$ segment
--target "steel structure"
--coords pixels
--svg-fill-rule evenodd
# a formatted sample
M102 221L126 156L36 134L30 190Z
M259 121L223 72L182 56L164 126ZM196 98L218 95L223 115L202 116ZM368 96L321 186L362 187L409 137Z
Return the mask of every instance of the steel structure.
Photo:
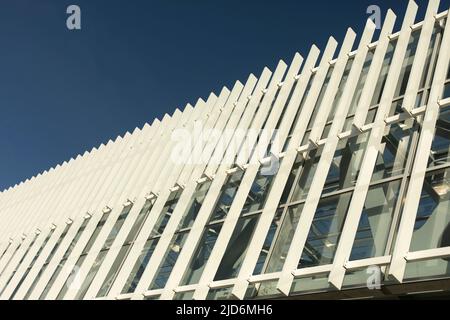
M378 40L374 42L375 24L369 20L357 45L355 32L349 29L339 49L337 41L331 37L322 54L314 45L305 59L296 53L290 65L280 61L273 73L266 67L258 78L251 74L245 84L237 82L231 90L225 88L220 92L152 123L0 193L0 299L244 299L300 297L320 293L342 297L384 296L387 290L363 291L373 285L408 293L433 283L432 290L449 290L450 266L450 68L450 25L447 21L448 11L438 13L439 0L430 0L424 20L416 23L417 4L410 0L398 33L393 31L397 16L391 11L387 12ZM184 146L185 158L174 162L174 151L181 145L173 138L180 132L191 139ZM253 137L242 132L272 132L271 138ZM205 139L204 131L220 132Z

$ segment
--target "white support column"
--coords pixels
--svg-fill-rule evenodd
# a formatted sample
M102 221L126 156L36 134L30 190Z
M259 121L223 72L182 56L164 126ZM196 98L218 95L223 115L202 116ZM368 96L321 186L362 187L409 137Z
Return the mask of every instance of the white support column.
M399 36L384 90L378 109L374 125L370 134L363 160L361 166L361 172L367 173L359 175L355 188L341 236L335 256L333 268L329 276L329 280L332 285L339 289L341 288L344 278L346 270L345 265L350 256L362 212L366 198L368 192L373 170L377 159L379 146L383 137L386 125L385 120L389 113L401 71L411 33L411 27L414 23L418 7L414 2L410 2L404 19L402 28ZM426 43L426 48L422 47L421 49L426 51L428 47L428 43ZM380 43L389 41L385 39L380 39ZM391 24L393 25L395 19L392 19ZM418 78L420 82L420 76Z
M389 274L393 276L397 281L402 282L404 275L407 261L405 259L408 253L414 229L415 220L419 203L429 156L434 135L437 120L439 116L440 107L438 102L441 98L443 90L445 78L449 67L450 53L450 23L447 21L441 45L426 111L423 121L421 131L414 162L401 220L392 257L392 261L389 270Z
M368 50L368 45L371 40L376 27L372 21L368 20L356 55L353 62L341 99L337 107L335 117L315 174L303 209L287 255L277 287L279 291L288 296L294 279L292 272L296 270L307 239L308 233L311 226L327 175L332 160L339 141L338 135L341 131L345 121L355 89L358 83Z
M232 291L233 296L239 299L243 300L249 283L247 280L252 274L269 229L278 206L279 201L289 174L297 156L297 148L301 142L319 95L329 69L331 59L332 59L338 44L334 38L330 38L324 53L315 78L312 84L311 89L300 112L298 119L304 119L304 121L299 121L296 123L292 138L289 143L287 154L283 159L268 196L268 198L249 245L252 249L247 252L238 275L237 281ZM305 70L300 79L301 87L299 95L293 95L292 105L299 105L305 93L306 86L312 74L312 70ZM348 49L343 55L347 55L351 48L351 43Z

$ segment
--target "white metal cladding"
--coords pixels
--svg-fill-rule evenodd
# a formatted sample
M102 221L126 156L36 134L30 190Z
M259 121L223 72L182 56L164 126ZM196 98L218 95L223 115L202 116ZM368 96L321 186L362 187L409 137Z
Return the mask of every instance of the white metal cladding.
M238 81L233 86L185 108L103 145L0 193L0 299L209 299L232 298L244 299L276 297L368 287L367 267L381 271L381 285L450 278L450 159L449 155L450 107L450 24L446 23L448 10L438 14L439 0L431 0L423 22L415 23L418 6L410 1L399 32L392 33L397 16L388 10L378 41L371 42L376 26L369 20L359 42L355 45L356 33L349 28L339 51L337 40L330 38L321 56L318 48L314 45L304 60L297 52L289 66L281 60L273 73L266 67L258 78L251 74L244 85ZM174 137L180 130L193 141L185 149L188 161L174 162L173 152L179 146ZM203 139L206 130L214 130L206 143ZM252 129L261 135L252 136Z

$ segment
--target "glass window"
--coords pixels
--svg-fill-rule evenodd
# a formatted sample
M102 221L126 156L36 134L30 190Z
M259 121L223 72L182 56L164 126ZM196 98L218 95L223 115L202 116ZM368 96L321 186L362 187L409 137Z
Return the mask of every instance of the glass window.
M321 199L316 210L303 252L297 268L303 268L331 264L333 260L336 249L343 226L352 194L351 192L335 196Z
M211 185L210 181L205 182L205 183L198 185L194 194L190 201L188 206L188 210L185 212L181 221L178 228L184 229L192 226L196 218L205 198L208 191Z
M357 136L346 139L340 141L337 147L333 160L332 160L322 194L328 193L353 186L356 182L364 153L368 137L370 132L366 132Z
M181 282L182 285L188 285L198 283L199 280L213 248L216 241L221 230L222 224L217 224L205 228L199 243L189 264Z
M241 182L244 172L238 171L228 177L227 182L223 186L220 193L218 200L215 205L215 208L209 222L219 220L225 218L228 213Z
M296 206L289 207L283 219L281 227L278 231L276 235L276 241L272 250L270 256L266 269L265 268L264 273L271 273L281 271L285 260L293 237L304 205L298 205Z
M304 160L303 165L300 176L294 187L295 188L293 194L291 198L291 202L299 201L301 200L305 200L308 194L315 173L323 150L323 146L321 146L317 149L312 149L307 155L306 160Z
M378 153L371 181L373 182L390 177L403 174L410 149L413 133L418 129L416 123L412 120L405 120L407 121L386 126L384 135L378 149Z
M159 215L158 220L145 245L137 261L136 261L132 271L123 289L122 288L122 293L132 293L136 288L141 278L154 251L159 240L159 238L154 239L156 236L160 236L164 230L176 206L181 195L182 190L178 190L171 193L162 211Z
M319 290L328 290L326 291L334 290L331 285L328 281L328 274L320 274L316 275L307 277L298 278L293 281L290 292L295 293L300 293L305 294L309 292L316 292Z
M442 99L449 98L450 96L450 82L447 82L444 87L442 98Z
M280 204L286 204L288 200L291 191L294 183L295 183L299 170L303 162L302 157L299 155L296 160L292 168L287 181L281 197Z
M231 295L232 287L228 287L226 288L214 289L210 289L208 294L206 300L226 300L230 299Z
M275 234L280 225L281 217L282 219L283 209L278 209L274 218L272 222L269 230L266 236L263 247L258 258L255 268L253 272L254 275L258 275L262 273L265 264L271 248L273 241L275 237Z
M362 92L367 80L368 73L372 64L373 57L374 55L375 49L372 49L368 51L360 76L357 86L353 94L353 96L348 113L348 115L354 115L355 113L361 97Z
M384 87L386 82L390 66L392 60L396 45L397 40L394 40L390 42L385 56L384 59L382 68L378 77L377 83L372 97L371 106L373 106L379 104L381 100L382 95L384 91Z
M85 295L88 289L99 269L108 251L109 250L104 250L100 251L90 270L85 279L78 290L78 291L75 297L76 300L82 300Z
M253 212L263 209L272 185L274 175L265 175L260 171L254 181L252 185L248 195L245 203L241 212L241 215L246 213Z
M167 248L161 263L149 288L150 289L158 289L164 287L177 260L180 253L188 236L189 231L185 232L177 233L172 237L169 247ZM184 229L192 226L202 205L211 184L210 180L208 182L198 185L196 191L191 199L186 211L178 227L180 230L180 226Z
M132 208L132 205L129 205L125 207L124 208L119 216L116 221L105 242L103 246L103 249L109 249L113 243L120 231L128 215Z
M316 74L314 72L310 78L308 84L306 88L300 104L297 110L296 115L294 121L293 121L289 132L289 136L291 136L293 134L299 118L301 111L308 96L312 85L314 81L315 77ZM287 149L288 143L288 141L286 141L285 146L284 148Z
M121 267L123 262L127 256L131 248L131 244L125 244L127 245L122 246L107 275L102 285L97 294L97 297L103 297L107 296L108 293L112 286Z
M347 62L344 72L339 85L338 90L336 94L329 114L328 115L327 122L333 121L335 117L336 111L345 88L353 63L353 58L350 58ZM322 136L322 139L327 138L328 134L324 133Z
M436 46L437 41L437 35L442 32L442 29L438 20L435 24L432 35L429 47L427 52L427 56L424 69L423 70L421 78L420 87L421 89L425 86L427 78L431 64L431 60L434 49ZM434 69L432 73L430 79L432 79L434 73Z
M407 49L407 51L403 63L399 80L395 92L394 97L398 97L404 95L408 84L409 78L414 60L417 47L421 31L422 30L417 30L412 32Z
M410 249L411 252L422 250L445 247L450 246L450 202L449 181L450 169L445 169L431 172L426 175L424 181L416 218Z
M189 232L176 233L167 249L161 264L149 288L151 290L164 288L175 264L183 247L188 236Z
M173 299L176 300L193 300L194 291L190 291L188 292L179 292L175 294Z
M253 236L259 217L259 215L251 217L239 219L221 261L214 279L215 281L233 278L237 276L244 258L245 258L248 248L248 246Z
M330 66L325 79L314 108L313 113L310 120L309 121L307 129L310 130L312 129L316 122L317 115L319 114L321 105L326 92L334 69L334 66Z
M150 259L151 255L152 255L159 240L159 238L154 239L148 239L145 244L143 249L130 274L121 292L122 294L131 293L135 290L141 278Z
M174 211L182 192L181 188L180 190L172 192L169 197L165 204L165 205L162 211L159 215L159 217L151 233L150 237L156 236L160 236L163 232L169 221Z
M450 149L449 139L450 141L450 108L446 108L442 110L441 109L439 117L437 121L436 126L434 137L432 144L431 149L428 165L429 168L445 164L450 162L449 147Z
M350 260L357 260L385 255L386 246L393 216L397 204L401 180L397 180L383 184L370 187L367 194L353 246L350 258Z

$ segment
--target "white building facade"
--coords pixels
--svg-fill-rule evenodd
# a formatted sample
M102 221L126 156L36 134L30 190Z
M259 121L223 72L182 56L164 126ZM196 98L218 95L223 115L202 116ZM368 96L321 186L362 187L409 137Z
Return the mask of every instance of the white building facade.
M398 17L391 11L387 11L378 40L374 39L376 28L372 21L368 21L357 44L357 34L349 28L341 45L332 37L322 51L314 45L305 58L296 53L290 65L280 61L274 71L265 68L259 76L250 75L248 79L196 103L90 151L0 193L0 300L105 299L272 299L394 297L418 291L450 291L450 25L447 21L448 11L438 12L439 0L430 0L424 20L416 22L417 5L410 0L398 31L393 30Z

